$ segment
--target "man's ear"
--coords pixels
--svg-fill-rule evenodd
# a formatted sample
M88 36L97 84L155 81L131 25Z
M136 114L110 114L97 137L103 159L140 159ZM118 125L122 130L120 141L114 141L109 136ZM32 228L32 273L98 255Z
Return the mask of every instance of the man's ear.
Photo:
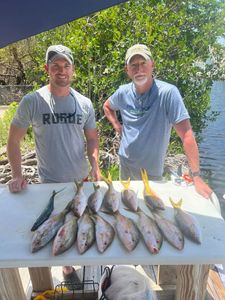
M44 67L45 70L48 74L49 68L48 64L45 64Z

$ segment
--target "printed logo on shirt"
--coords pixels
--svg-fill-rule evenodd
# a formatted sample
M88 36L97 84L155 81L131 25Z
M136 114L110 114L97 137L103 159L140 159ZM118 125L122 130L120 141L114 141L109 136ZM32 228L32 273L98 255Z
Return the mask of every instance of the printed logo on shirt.
M81 114L65 113L44 113L42 116L42 121L44 125L57 124L73 124L82 125L82 116Z
M132 115L137 117L141 117L149 110L148 106L147 108L143 108L139 109L128 108L127 111Z

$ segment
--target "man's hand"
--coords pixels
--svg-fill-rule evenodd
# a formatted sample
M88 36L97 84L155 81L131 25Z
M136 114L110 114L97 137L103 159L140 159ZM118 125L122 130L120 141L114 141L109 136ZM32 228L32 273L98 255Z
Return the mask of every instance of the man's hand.
M93 178L95 181L100 181L101 179L101 174L100 170L98 166L94 166L96 167L92 167L92 168L89 175L92 181Z
M7 184L10 192L15 193L19 192L26 188L27 184L27 181L22 177L18 177L11 179Z
M195 176L197 177L193 177L193 182L195 186L196 191L201 195L206 198L209 199L211 195L213 192L213 191L203 180L200 176Z

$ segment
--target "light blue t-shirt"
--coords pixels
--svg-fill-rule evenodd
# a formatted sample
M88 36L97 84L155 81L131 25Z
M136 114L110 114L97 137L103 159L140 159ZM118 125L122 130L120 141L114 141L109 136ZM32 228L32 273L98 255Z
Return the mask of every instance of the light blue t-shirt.
M163 173L164 161L170 138L171 130L172 126L186 119L190 118L181 96L178 90L174 85L158 80L154 80L152 86L149 91L141 95L137 93L133 83L122 85L109 99L111 110L120 111L123 124L123 128L119 152L120 159L121 163L127 166L140 174L140 168L145 168L150 176L161 177Z
M84 129L96 128L95 117L95 113L92 104L90 100L73 89L71 89L70 95L63 97L57 97L52 95L49 91L48 87L45 86L35 92L27 95L22 99L12 122L16 126L22 128L27 128L30 124L32 126L35 138L36 151L38 163L38 170L41 182L71 182L75 180L82 180L88 176L88 166L85 149Z

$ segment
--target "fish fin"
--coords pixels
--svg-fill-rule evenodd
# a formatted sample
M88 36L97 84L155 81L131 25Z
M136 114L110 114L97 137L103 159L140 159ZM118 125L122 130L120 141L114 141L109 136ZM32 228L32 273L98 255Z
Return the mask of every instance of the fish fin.
M147 194L150 196L157 196L155 192L152 189L149 184L148 175L146 169L141 169L141 174L143 182L145 187L146 193Z
M120 181L124 188L124 190L128 190L130 185L130 176L127 181L120 180Z
M134 211L126 207L124 207L124 210L134 213L136 213Z
M169 197L169 199L171 203L174 208L181 208L182 202L183 201L182 198L176 203L173 201L171 197Z
M113 215L113 212L110 211L103 207L104 208L100 208L100 211L106 214Z

